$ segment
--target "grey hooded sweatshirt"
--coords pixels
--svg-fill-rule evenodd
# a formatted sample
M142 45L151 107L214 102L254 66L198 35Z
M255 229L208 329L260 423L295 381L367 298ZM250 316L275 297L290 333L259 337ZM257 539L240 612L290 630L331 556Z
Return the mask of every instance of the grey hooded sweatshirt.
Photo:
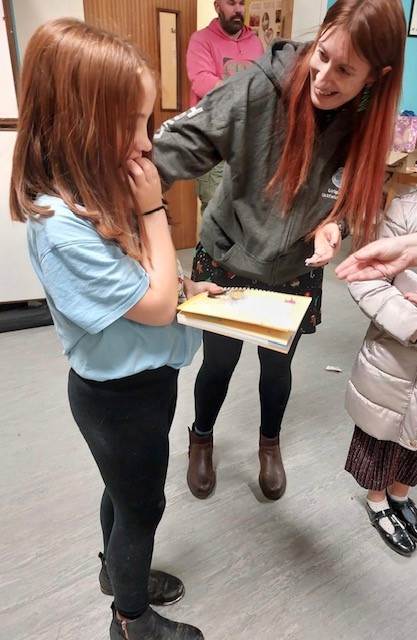
M286 41L279 41L258 61L248 70L235 75L213 90L196 106L163 124L154 137L154 160L164 183L168 186L175 180L195 178L205 173L222 160L226 161L223 180L204 213L200 240L209 255L229 271L270 284L279 284L309 271L304 260L313 254L313 243L304 239L329 213L337 198L345 156L346 143L351 127L351 110L347 108L340 110L319 135L314 151L311 174L297 195L290 213L287 217L280 216L279 201L266 197L265 188L277 167L287 120L281 96L282 81L295 62L299 45Z

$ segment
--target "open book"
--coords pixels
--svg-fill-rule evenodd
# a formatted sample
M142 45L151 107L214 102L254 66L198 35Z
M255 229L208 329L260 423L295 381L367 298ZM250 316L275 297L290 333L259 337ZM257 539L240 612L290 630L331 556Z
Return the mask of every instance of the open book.
M206 293L199 294L178 306L177 322L187 325L242 340L277 351L284 353L289 351L292 341L311 302L311 297L286 294L247 288L230 288L224 290L223 294L212 296Z

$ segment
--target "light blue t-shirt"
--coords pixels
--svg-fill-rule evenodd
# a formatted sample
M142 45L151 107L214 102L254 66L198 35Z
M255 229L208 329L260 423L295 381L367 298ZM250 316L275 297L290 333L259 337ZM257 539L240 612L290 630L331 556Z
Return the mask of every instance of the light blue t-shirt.
M56 329L72 368L82 377L98 381L122 378L149 369L154 369L167 365L177 369L190 363L201 342L201 332L175 323L165 326L152 326L140 324L123 318L124 314L144 296L149 286L148 276L139 263L125 254L115 242L103 240L92 223L73 214L60 198L41 194L35 203L54 209L54 216L27 221L27 232L30 257L35 271L43 286Z

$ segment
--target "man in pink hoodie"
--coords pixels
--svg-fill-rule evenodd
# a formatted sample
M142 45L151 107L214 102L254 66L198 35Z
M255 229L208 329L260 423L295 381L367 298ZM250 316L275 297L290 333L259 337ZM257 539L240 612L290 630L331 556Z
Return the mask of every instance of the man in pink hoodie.
M244 25L244 0L215 0L214 5L218 18L212 20L206 28L195 32L191 36L187 52L187 72L191 84L190 101L190 106L196 105L205 95L226 78L248 67L263 54L263 47L260 40L253 31ZM223 168L223 162L207 174L198 179L199 195L202 205L201 211L203 212L222 178Z

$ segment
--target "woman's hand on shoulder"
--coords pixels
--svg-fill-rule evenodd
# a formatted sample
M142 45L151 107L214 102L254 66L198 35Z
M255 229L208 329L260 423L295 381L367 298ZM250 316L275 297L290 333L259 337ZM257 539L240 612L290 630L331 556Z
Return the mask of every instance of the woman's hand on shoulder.
M129 185L135 202L139 210L138 212L143 214L156 208L162 204L162 191L160 178L157 170L155 166L149 159L142 157L127 160L127 165Z
M314 234L314 254L306 260L306 266L320 267L325 265L336 256L340 249L342 239L339 227L336 222L329 222L319 227Z

